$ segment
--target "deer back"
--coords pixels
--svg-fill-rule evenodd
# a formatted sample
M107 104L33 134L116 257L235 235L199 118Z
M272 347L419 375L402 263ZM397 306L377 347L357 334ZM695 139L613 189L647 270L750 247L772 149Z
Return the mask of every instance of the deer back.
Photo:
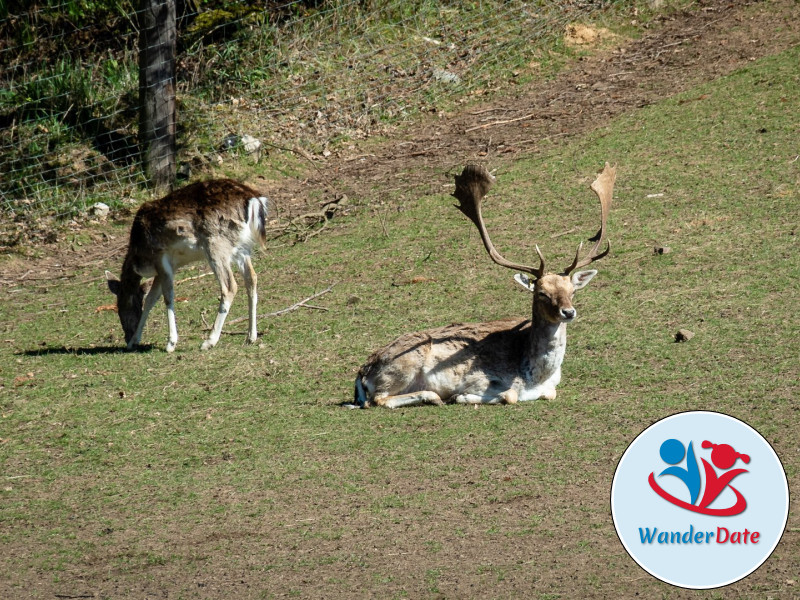
M483 381L505 381L510 383L517 377L522 357L527 356L530 345L531 323L526 319L510 318L490 322L458 324L402 335L370 356L360 370L359 377L363 378L371 393L403 394L426 389L435 391L445 399Z
M195 183L175 191L163 198L145 203L139 209L132 224L128 251L132 266L141 276L151 276L153 265L166 253L173 253L177 267L190 262L205 259L205 252L212 251L215 247L224 246L229 252L239 247L249 253L253 246L265 244L266 238L266 203L257 191L239 182L228 179L220 179Z

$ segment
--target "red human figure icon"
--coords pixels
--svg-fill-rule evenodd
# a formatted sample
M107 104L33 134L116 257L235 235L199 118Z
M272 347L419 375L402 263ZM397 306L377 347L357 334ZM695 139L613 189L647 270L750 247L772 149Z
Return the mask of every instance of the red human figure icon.
M749 455L738 453L729 444L714 444L705 440L702 444L703 449L713 448L711 455L712 463L717 467L724 470L733 466L740 457L745 464L749 464L750 460Z
M713 502L726 487L730 487L737 497L737 501L728 514L740 514L746 507L746 501L739 491L729 484L739 474L749 472L745 469L733 469L718 476L715 470L705 459L701 459L704 467L706 478L705 492L699 506L703 509ZM711 458L713 465L720 469L728 469L734 465L739 458L747 465L750 461L749 455L736 452L729 444L714 444L706 439L701 446L705 449L712 448Z

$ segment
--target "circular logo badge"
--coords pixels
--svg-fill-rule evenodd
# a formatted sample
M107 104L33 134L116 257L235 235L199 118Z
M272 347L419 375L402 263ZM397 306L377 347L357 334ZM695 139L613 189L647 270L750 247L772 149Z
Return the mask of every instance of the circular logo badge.
M774 450L758 432L743 422L724 414L698 411L675 414L655 423L642 432L628 447L617 466L611 490L611 511L618 537L629 555L647 572L663 581L683 588L706 589L724 586L744 578L765 562L780 541L788 519L789 493L785 472Z

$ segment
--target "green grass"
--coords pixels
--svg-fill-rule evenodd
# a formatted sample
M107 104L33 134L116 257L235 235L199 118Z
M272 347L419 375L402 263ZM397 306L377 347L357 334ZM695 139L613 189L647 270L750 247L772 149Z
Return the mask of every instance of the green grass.
M0 356L0 478L1 595L43 597L88 589L110 597L215 595L214 584L248 597L289 595L415 597L587 597L680 594L641 573L616 540L607 507L613 469L628 443L652 421L686 409L718 410L746 420L775 446L791 483L798 477L797 434L799 320L797 216L800 176L796 142L800 102L800 49L791 50L678 97L630 113L575 143L498 168L498 181L483 212L497 247L511 260L531 261L538 242L553 266L567 262L580 238L596 227L596 202L586 187L606 159L618 164L619 173L610 226L612 254L597 265L601 273L577 299L580 320L572 326L558 399L511 407L457 407L348 411L337 405L350 398L355 370L371 351L405 331L449 323L527 314L531 300L511 282L511 274L490 263L471 228L445 194L406 198L404 212L360 213L332 223L324 234L296 246L274 248L258 255L261 311L274 311L335 283L333 291L315 301L329 311L303 310L260 323L264 333L257 347L243 346L245 323L229 326L215 350L201 354L201 314L213 314L216 292L210 277L178 286L179 350L167 355L165 316L155 309L143 340L155 347L140 353L115 352L123 340L115 314L93 310L110 301L100 268L93 267L62 283L25 283L3 290ZM795 527L762 570L722 592L698 592L691 597L788 596L798 567ZM672 337L679 327L696 331L691 342L675 344ZM244 294L234 304L232 318L246 314ZM655 243L672 247L668 255L653 254Z

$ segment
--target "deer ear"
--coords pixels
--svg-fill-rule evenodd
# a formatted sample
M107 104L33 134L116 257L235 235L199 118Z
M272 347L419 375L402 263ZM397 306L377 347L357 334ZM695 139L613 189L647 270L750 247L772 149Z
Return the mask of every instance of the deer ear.
M119 296L121 289L121 285L119 280L115 279L113 275L108 271L106 269L105 274L109 290L115 295Z
M528 277L528 275L520 273L516 273L514 276L515 281L524 288L533 293L535 285L535 280Z
M571 280L574 290L579 290L586 286L597 273L597 270L589 270L585 271L581 271L577 272L572 275Z

